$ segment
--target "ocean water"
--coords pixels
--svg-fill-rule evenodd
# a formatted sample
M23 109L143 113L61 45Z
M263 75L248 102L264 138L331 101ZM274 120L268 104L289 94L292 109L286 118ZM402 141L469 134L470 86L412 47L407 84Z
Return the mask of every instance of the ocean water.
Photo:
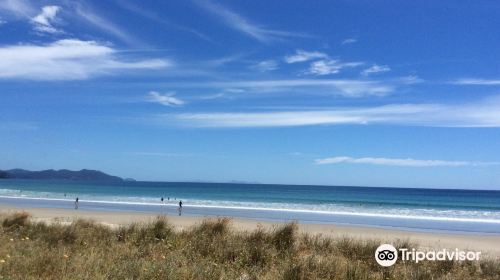
M422 231L437 231L491 234L500 234L500 191L422 189L325 186L202 183L148 182L115 182L109 183L35 180L0 180L0 204L12 204L21 206L40 207L72 208L75 197L80 198L80 209L112 211L133 211L178 214L177 202L182 199L184 206L181 215L195 215L212 216L223 215L244 218L278 221L297 220L304 223L322 223L343 224L417 230ZM165 199L164 203L159 202L161 197Z

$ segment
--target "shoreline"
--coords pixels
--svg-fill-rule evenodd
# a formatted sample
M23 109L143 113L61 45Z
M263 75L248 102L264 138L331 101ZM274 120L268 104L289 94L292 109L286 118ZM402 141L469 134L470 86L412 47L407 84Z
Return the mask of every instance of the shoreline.
M500 258L500 236L475 234L445 233L424 232L407 230L389 229L366 226L327 224L298 223L299 232L314 235L321 235L326 237L339 238L346 237L363 240L374 239L390 243L398 240L408 240L413 243L417 243L419 248L428 249L471 250L480 251L486 257ZM23 207L4 204L0 204L0 214L4 215L15 212L24 211L30 213L34 221L68 223L78 218L89 219L113 227L135 223L143 223L153 221L159 214L150 213L115 211L80 210L53 208L39 208ZM275 222L253 219L237 218L228 216L231 220L232 227L238 231L251 231L259 227L270 229L286 221ZM188 228L207 218L212 218L216 216L178 216L166 214L168 220L178 231Z
M433 216L407 216L391 214L349 212L317 210L299 209L285 209L264 207L237 206L215 205L210 205L188 204L184 203L184 207L207 209L223 209L234 210L269 211L269 212L278 211L294 213L309 214L307 213L316 214L337 215L346 216L375 217L401 219L434 221L445 222L447 221L456 222L485 223L496 224L500 224L500 220L492 219L481 219ZM170 201L163 203L136 202L122 201L89 200L79 199L80 203L94 203L116 205L140 205L156 207L175 208L177 207L179 201ZM15 196L6 196L0 195L0 199L16 199L40 201L39 200L61 202L72 204L74 199L60 198L31 197Z
M444 233L482 236L489 235L500 236L500 220L467 219L430 215L423 217L408 215L393 215L389 213L339 212L329 212L245 207L229 207L224 205L210 206L191 204L184 202L185 207L182 212L183 216L226 216L238 219L254 220L272 222L297 221L303 224L331 224L347 226L375 228L416 232ZM81 200L80 210L97 211L124 212L147 213L154 215L162 213L173 216L178 216L178 205L171 203L147 203ZM11 205L16 207L37 208L55 208L64 210L73 209L74 200L67 199L22 197L0 196L0 205Z

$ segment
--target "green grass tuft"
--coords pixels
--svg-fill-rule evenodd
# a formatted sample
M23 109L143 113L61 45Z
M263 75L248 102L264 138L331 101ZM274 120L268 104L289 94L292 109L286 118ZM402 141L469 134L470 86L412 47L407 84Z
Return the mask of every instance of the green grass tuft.
M17 228L27 226L29 223L29 214L26 212L18 212L20 213L15 213L5 218L2 222L2 226L5 228Z
M2 226L0 230L0 279L239 279L243 280L264 279L350 279L354 280L369 279L410 279L414 280L447 279L500 279L500 260L486 259L476 262L422 262L418 264L399 262L389 268L382 268L374 261L374 251L381 242L376 240L359 240L346 237L340 238L323 237L319 235L298 234L296 223L285 224L269 230L259 227L255 231L241 232L233 230L228 218L208 219L190 228L179 231L174 230L165 217L159 217L151 223L123 226L116 229L86 220L77 220L70 224L31 222L27 213L17 213L0 219ZM416 247L409 240L395 240L395 247Z

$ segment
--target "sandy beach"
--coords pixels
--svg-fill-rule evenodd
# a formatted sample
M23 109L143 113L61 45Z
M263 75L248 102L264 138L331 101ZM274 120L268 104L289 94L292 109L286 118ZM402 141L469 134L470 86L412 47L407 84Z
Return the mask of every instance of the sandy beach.
M299 224L299 231L303 233L314 234L320 234L324 236L337 237L347 236L352 238L365 239L375 239L390 243L398 239L403 240L409 240L415 243L418 243L420 248L431 249L453 249L481 251L483 255L495 258L500 258L500 236L493 235L461 234L447 233L417 232L358 226L349 226L329 224ZM30 208L18 207L10 205L0 205L0 214L6 214L21 211L28 211L36 221L68 223L77 218L90 219L100 223L115 227L132 223L138 223L152 221L157 215L147 213L129 212L95 211L87 211L68 209L46 208ZM234 228L238 230L253 230L260 226L267 228L271 228L279 223L246 219L231 218L231 223ZM170 214L167 218L176 229L180 230L194 225L204 219L210 217L194 216L172 216Z

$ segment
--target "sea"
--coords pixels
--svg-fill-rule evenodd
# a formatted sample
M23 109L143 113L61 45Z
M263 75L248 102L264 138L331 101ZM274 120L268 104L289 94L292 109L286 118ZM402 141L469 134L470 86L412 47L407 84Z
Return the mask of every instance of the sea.
M41 207L74 209L74 200L79 197L79 210L120 211L195 216L224 216L269 221L297 221L301 223L328 224L386 228L415 231L458 233L490 235L500 235L500 191L490 190L474 190L411 188L364 187L301 185L284 185L229 183L146 182L133 181L113 182L99 182L2 179L0 183L0 204L22 207ZM179 209L178 204L182 199L183 207Z

